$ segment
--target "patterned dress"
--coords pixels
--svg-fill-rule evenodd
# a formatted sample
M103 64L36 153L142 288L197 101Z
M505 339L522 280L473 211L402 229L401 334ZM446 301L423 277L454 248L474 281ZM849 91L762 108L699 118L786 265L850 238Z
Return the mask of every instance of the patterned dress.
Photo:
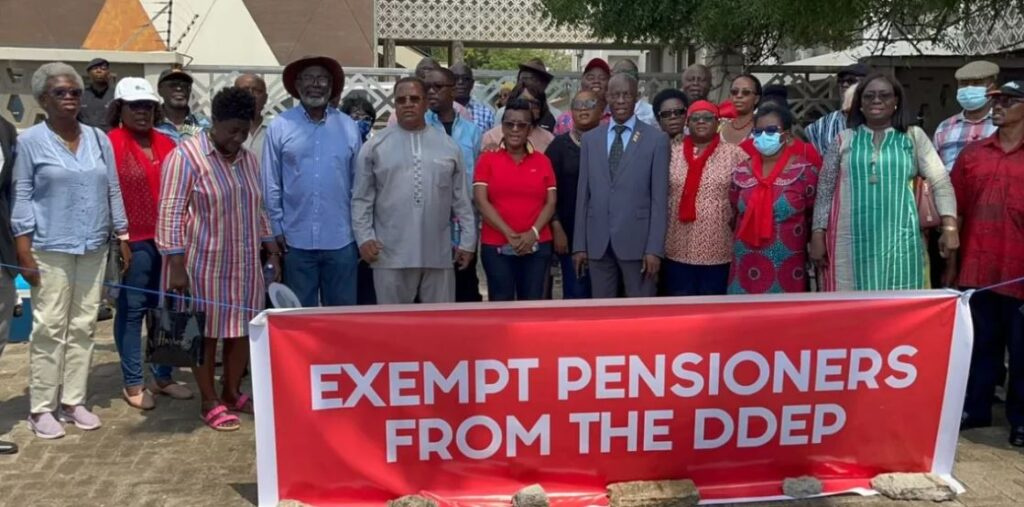
M736 214L736 237L734 243L734 258L731 265L728 294L750 294L804 292L808 291L807 266L807 247L814 207L819 168L810 159L810 155L799 153L794 153L773 184L774 241L762 248L753 247L739 237L739 228L753 193L758 184L749 159L742 162L734 171L730 198Z
M156 242L164 256L184 253L192 296L196 299L196 309L206 313L205 336L211 338L230 338L248 336L248 323L264 305L264 286L259 254L261 243L274 240L262 202L260 172L256 157L248 150L241 150L233 162L228 162L215 149L205 133L186 140L168 157L163 169Z
M913 178L919 175L925 177L932 186L936 206L941 216L956 216L956 204L948 174L930 141L920 128L912 127L905 133L891 128L885 131L880 145L876 150L872 130L862 126L854 130L844 130L826 157L814 212L814 228L825 228L829 267L822 275L824 291L926 289L926 260L913 188Z

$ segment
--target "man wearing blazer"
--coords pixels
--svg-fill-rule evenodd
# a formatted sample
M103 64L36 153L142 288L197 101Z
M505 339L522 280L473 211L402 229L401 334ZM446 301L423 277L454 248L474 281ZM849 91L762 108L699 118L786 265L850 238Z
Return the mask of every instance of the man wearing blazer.
M575 230L573 245L574 263L578 273L583 274L589 265L593 298L612 298L617 296L621 281L627 297L652 297L656 295L657 277L663 255L668 211L667 201L669 156L669 139L662 131L637 119L634 113L638 95L638 82L628 74L617 74L610 79L607 90L607 100L613 116L608 125L593 129L584 135L582 141Z
M0 356L8 339L17 295L13 278L18 274L13 267L18 266L15 250L15 245L11 227L12 172L16 151L16 141L17 133L13 125L0 116L0 178L0 260L4 265L0 270ZM0 440L0 454L15 454L19 448L14 443Z

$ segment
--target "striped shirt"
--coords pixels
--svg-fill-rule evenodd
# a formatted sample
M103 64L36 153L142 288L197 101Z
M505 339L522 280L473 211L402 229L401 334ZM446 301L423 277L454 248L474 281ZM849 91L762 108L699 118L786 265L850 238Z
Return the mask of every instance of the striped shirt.
M814 146L818 153L824 155L836 140L841 132L846 129L846 116L840 109L825 115L814 122L805 129L805 133L808 139Z
M954 163L965 146L970 143L989 137L997 130L992 121L991 109L983 119L976 121L972 121L966 118L963 112L948 118L939 124L933 137L933 142L947 171L951 171Z
M480 128L481 132L485 132L491 129L495 123L495 114L493 109L487 105L479 101L475 98L471 98L466 107L469 111L472 117L472 121Z
M248 336L248 323L264 305L264 284L259 255L261 242L273 241L269 221L263 206L259 165L255 156L243 148L231 163L217 152L206 134L201 134L184 141L165 161L162 174L156 242L163 255L184 254L191 294L196 300L196 310L206 312L204 336L211 338L233 338Z

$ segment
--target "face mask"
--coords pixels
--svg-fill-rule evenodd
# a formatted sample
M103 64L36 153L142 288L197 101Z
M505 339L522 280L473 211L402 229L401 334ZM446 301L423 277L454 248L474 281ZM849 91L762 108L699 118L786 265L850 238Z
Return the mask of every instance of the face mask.
M968 86L957 89L957 101L965 111L975 111L982 108L988 103L987 88L980 86Z
M754 137L754 146L762 155L769 156L773 155L779 151L782 148L781 133L770 134L765 132Z
M372 128L372 124L370 120L365 118L363 119L359 119L357 123L362 139L365 141Z

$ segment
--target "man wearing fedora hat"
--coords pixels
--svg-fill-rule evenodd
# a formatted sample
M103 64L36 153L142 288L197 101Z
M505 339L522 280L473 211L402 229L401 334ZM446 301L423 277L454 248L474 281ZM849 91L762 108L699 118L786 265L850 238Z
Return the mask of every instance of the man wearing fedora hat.
M992 104L988 93L997 90L996 82L1000 69L998 65L989 61L979 60L963 65L955 72L958 88L956 98L962 109L961 112L941 122L934 133L933 142L947 170L951 170L956 159L967 144L991 136L996 130L992 117Z
M548 70L543 61L539 58L534 58L523 63L519 64L519 71L517 79L517 83L522 85L533 92L545 92L554 77ZM539 124L540 127L550 132L554 131L556 119L562 113L558 109L553 107L549 104L542 104L542 115ZM503 111L497 116L500 118Z
M289 94L299 101L298 105L280 114L269 126L264 143L262 158L265 203L273 231L285 255L284 280L306 307L352 305L356 302L358 256L351 223L351 200L354 163L362 144L358 124L347 115L328 104L340 96L344 86L344 71L336 60L323 56L308 56L291 63L284 68L282 82Z

